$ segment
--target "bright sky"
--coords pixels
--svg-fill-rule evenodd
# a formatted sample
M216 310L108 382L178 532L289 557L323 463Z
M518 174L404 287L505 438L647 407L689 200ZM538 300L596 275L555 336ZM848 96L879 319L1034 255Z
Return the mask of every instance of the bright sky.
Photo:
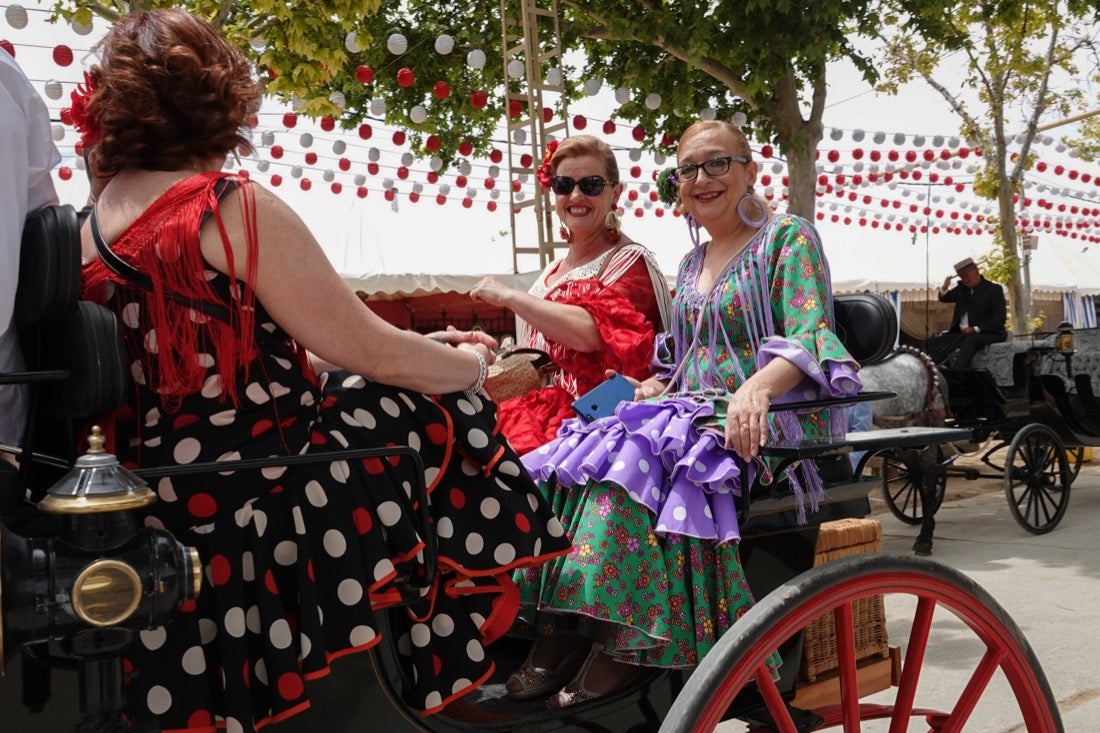
M496 213L485 208L493 192L482 185L491 172L489 160L471 161L467 194L456 182L457 169L448 170L435 185L427 182L428 161L412 161L409 180L396 180L395 172L408 148L391 143L393 129L374 124L374 137L364 141L354 133L326 132L304 121L289 130L282 123L284 109L271 104L264 110L256 136L260 154L243 164L259 182L270 185L272 173L282 175L282 185L275 189L306 221L338 270L350 277L366 274L419 272L465 274L512 272L512 242L505 171L501 171ZM920 234L832 222L831 218L885 222L923 223L923 216L907 211L913 205L981 214L993 205L948 186L926 186L930 171L969 182L968 161L926 166L922 182L894 180L894 185L850 186L853 174L873 171L868 159L853 160L854 148L911 149L948 147L959 126L942 99L924 84L911 84L896 98L870 93L856 72L843 64L830 69L830 97L819 173L846 175L847 185L819 199L818 210L825 218L816 222L832 264L835 282L907 279L939 284L955 260L981 254L990 247L990 235ZM599 94L571 105L570 116L583 114L591 121L585 131L602 136L618 150L621 170L630 190L638 192L637 203L625 200L624 231L654 249L665 272L672 272L691 243L682 219L655 215L661 204L649 204L650 173L669 164L637 149L628 124L620 122L614 135L602 135L601 123L615 115L614 91L605 87ZM16 44L16 57L40 91L51 78L62 82L63 95L46 101L55 117L68 103L87 50L106 28L99 19L90 33L80 36L67 27L48 24L42 6L28 5L28 24L19 30L10 24L11 5L0 4L8 23L0 21L0 36ZM1100 209L1100 189L1048 173L1035 177L1035 199L1068 200ZM86 197L86 183L72 148L77 138L71 128L62 128L58 147L74 174L69 181L56 180L61 199L78 205ZM1053 139L1036 149L1044 160L1100 175L1100 167L1071 158ZM1048 251L1057 248L1080 254L1084 242L1044 233L1040 238ZM771 175L773 189L786 169L781 161L759 159L762 176ZM533 243L536 235L532 215L524 214L515 227L523 243ZM60 68L52 57L53 47L61 42L73 47L75 62ZM1040 279L1072 283L1075 276L1052 264ZM354 174L363 175L370 190L365 200L355 196ZM393 204L382 196L386 178L401 191ZM376 155L382 170L377 176L364 175L366 162ZM325 172L345 185L340 195L331 193ZM313 184L309 191L301 191L294 167ZM536 269L538 262L530 256L520 261L521 271ZM339 157L349 158L354 166L347 174L338 168ZM417 185L422 188L420 202L412 203L408 197ZM272 159L272 144L286 150L282 159ZM497 137L497 148L507 151L503 127ZM885 133L885 146L872 144L875 132ZM319 157L313 166L302 161L311 150ZM830 149L839 152L839 163L827 161ZM440 207L434 199L446 190L447 202ZM461 198L472 193L471 207L463 208ZM641 168L640 178L628 176L633 166ZM302 134L309 132L313 144L303 145ZM347 145L342 156L333 148ZM1045 257L1042 244L1035 260Z

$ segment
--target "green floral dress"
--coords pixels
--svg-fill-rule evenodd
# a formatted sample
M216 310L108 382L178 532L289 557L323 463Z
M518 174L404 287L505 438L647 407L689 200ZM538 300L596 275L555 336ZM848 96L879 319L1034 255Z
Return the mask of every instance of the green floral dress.
M802 382L777 402L852 395L860 390L856 365L834 332L828 270L815 229L806 221L789 214L771 220L724 270L709 293L697 288L705 244L685 256L678 275L673 331L658 338L656 374L676 383L674 394L620 405L614 415L588 423L568 421L553 442L522 457L573 540L572 552L542 566L516 572L521 594L520 632L553 635L565 613L580 617L580 633L599 639L619 661L646 666L693 667L753 603L738 554L740 535L734 501L762 469L764 482L773 478L763 463L742 464L722 446L727 395L773 358L786 358L804 373ZM842 413L779 411L770 418L772 438L823 435L844 425ZM794 493L815 508L823 488L811 464L785 475Z

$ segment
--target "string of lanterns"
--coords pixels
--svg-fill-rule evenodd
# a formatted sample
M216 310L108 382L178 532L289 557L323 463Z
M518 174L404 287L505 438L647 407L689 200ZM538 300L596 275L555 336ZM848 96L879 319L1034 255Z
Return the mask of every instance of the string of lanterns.
M380 191L387 201L433 199L439 206L455 200L470 209L482 190L489 198L485 208L495 211L504 190L520 201L536 193L530 153L520 153L514 163L522 171L509 181L501 181L503 154L497 146L486 161L468 159L473 146L460 146L454 172L445 173L437 136L427 135L422 156L401 148L406 142L404 130L389 130L375 119L360 124L353 133L337 132L334 117L300 121L293 102L290 110L260 115L272 124L257 125L256 157L241 160L241 170L276 187L295 179L302 190L310 191L318 177L333 195L352 193L363 199L372 191ZM831 128L827 137L834 142L850 140L853 146L819 151L817 170L818 219L887 230L960 234L992 233L993 204L931 195L931 187L966 194L980 169L980 151L962 143L958 137ZM1100 174L1039 158L1027 176L1016 224L1026 232L1043 232L1100 243ZM667 157L657 151L647 164L627 167L622 212L633 210L636 217L678 215L660 203L651 184ZM787 197L786 167L768 144L758 148L762 194L780 208ZM590 123L609 137L628 133L636 144L651 139L642 125L621 125L613 119L597 120L578 113L569 120L573 131L586 131ZM44 99L64 104L74 82L52 78L41 81ZM77 53L65 43L48 48L53 63L63 70L72 66ZM17 31L28 26L27 8L13 4L4 9L5 21ZM397 59L409 51L406 36L393 32L386 40L387 50ZM1078 154L1046 135L1035 138L1035 149L1047 148L1075 159ZM69 180L84 164L74 145L72 166L66 161L55 171L60 180ZM883 187L904 199L918 194L916 186L925 189L924 206L868 193ZM379 145L363 146L377 134L379 142L387 133L400 162L386 160ZM60 109L50 131L59 144L68 137L68 122ZM391 70L401 87L416 83L416 71L408 65ZM443 33L434 40L434 51L445 56L455 50L454 38ZM485 52L474 48L466 54L466 64L477 71L486 65ZM369 85L380 71L363 64L356 69L356 80ZM454 92L445 80L438 80L431 89L435 98L446 99ZM419 125L427 120L428 111L422 104L409 108L408 118ZM588 79L582 85L585 95L594 96L604 87L600 79ZM469 103L483 109L490 99L484 90L473 90ZM371 99L370 114L379 119L387 112L383 98ZM514 60L505 69L512 79L525 75L524 63ZM660 94L650 93L642 101L649 110L659 109L663 102ZM619 146L635 164L642 159L640 146ZM622 87L613 93L620 105L631 101L631 91ZM523 147L526 134L522 128L511 131L513 144ZM332 156L313 150L318 140L331 142ZM666 134L654 142L658 151L676 143ZM354 32L344 39L349 52L360 51ZM91 24L71 26L81 36L92 32ZM507 113L519 117L525 110L515 101ZM551 68L546 81L560 82L560 70ZM16 45L0 39L0 46L15 56ZM342 109L342 94L334 91L329 100ZM713 120L716 111L707 108L699 116ZM417 161L426 161L427 170L416 169ZM1069 180L1068 184L1046 180L1050 177ZM262 39L253 39L253 45L262 48ZM542 110L553 119L553 109Z

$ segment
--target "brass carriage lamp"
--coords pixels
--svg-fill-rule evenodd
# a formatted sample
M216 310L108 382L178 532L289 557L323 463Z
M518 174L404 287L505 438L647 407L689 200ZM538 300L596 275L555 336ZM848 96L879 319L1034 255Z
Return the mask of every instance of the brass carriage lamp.
M1063 356L1066 366L1067 377L1072 381L1073 377L1071 363L1072 357L1075 352L1075 333L1072 324L1065 320L1058 325L1058 329L1055 340L1055 348L1056 352Z

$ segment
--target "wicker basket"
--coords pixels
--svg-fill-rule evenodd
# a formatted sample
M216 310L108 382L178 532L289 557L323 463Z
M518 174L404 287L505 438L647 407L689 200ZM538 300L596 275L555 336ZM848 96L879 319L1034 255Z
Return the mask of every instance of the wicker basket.
M815 566L836 559L866 552L881 552L882 540L882 525L874 520L851 518L822 523L816 547ZM856 659L861 660L874 656L887 657L889 652L883 596L879 595L858 600L852 605ZM832 612L813 620L805 629L800 677L807 682L814 682L820 675L837 669L837 641Z

